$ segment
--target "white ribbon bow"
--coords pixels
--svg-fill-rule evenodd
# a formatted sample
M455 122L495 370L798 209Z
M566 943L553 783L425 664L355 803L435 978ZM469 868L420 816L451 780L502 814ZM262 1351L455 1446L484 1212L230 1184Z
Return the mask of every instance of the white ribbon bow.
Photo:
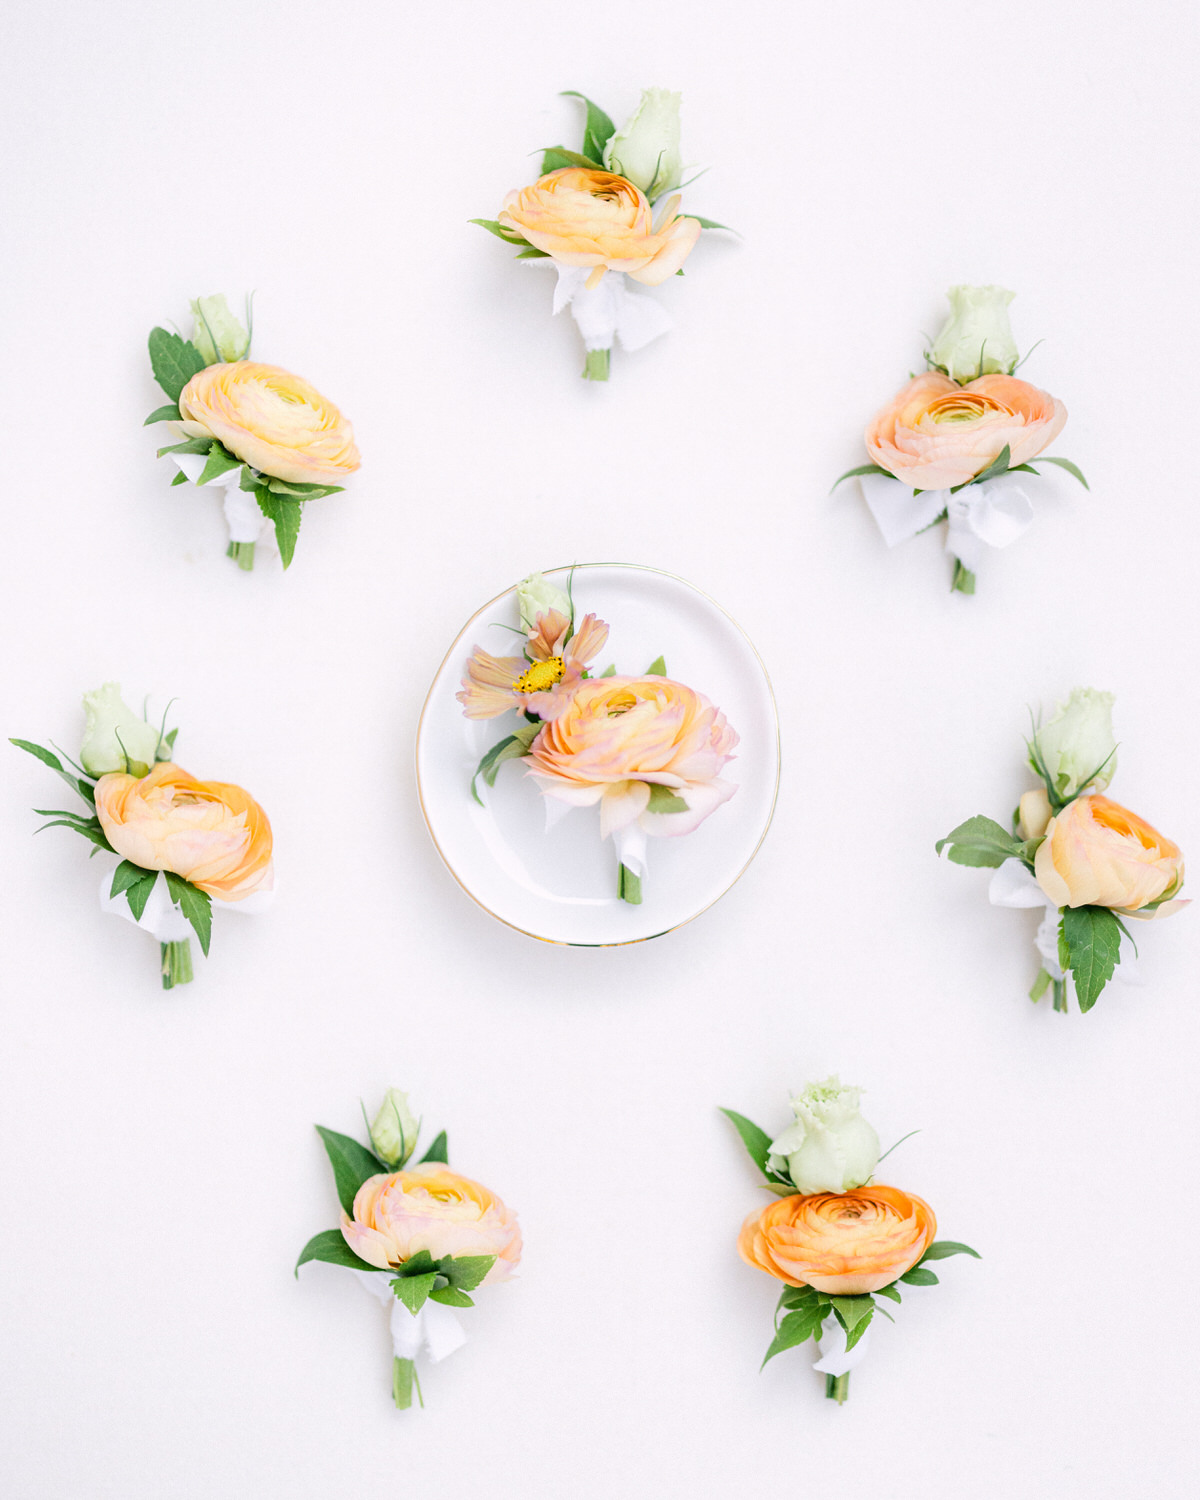
M1058 938L1059 910L1038 884L1032 872L1017 858L1007 860L996 869L989 884L989 901L996 906L1015 908L1044 908L1044 916L1038 928L1034 941L1044 967L1055 982L1062 982L1065 977L1058 958ZM1135 957L1126 955L1126 940L1122 934L1119 960L1112 977L1133 985L1141 982Z
M980 484L972 484L954 494L948 490L914 492L899 481L883 475L873 474L858 476L863 496L889 549L930 527L945 510L949 524L945 546L969 571L976 571L986 548L1003 549L1022 537L1034 518L1034 506L1017 478L1007 474Z
M673 328L673 319L653 297L630 291L624 273L607 271L596 288L588 290L585 284L594 268L555 265L558 277L553 300L553 312L556 316L568 305L588 351L611 349L615 334L624 349L633 352Z
M821 1356L813 1365L813 1370L836 1377L845 1374L854 1368L865 1358L871 1330L865 1331L853 1348L847 1351L847 1335L837 1317L831 1314L824 1325L818 1337L818 1349Z
M161 943L181 942L193 934L193 927L171 900L165 879L157 878L139 920L134 917L123 891L115 897L110 896L112 876L110 871L102 877L100 888L100 904L102 910L131 922ZM253 893L236 902L219 901L217 905L224 910L238 911L245 915L262 914L270 905L276 892L272 890Z
M253 493L240 488L242 469L240 465L208 481L202 488L224 490L224 513L232 543L257 543L268 521L261 511ZM208 463L205 455L172 453L168 455L194 486Z
M427 1299L418 1313L412 1314L390 1288L390 1273L354 1271L361 1284L384 1305L390 1305L390 1328L395 1358L414 1361L424 1347L431 1361L436 1363L452 1354L467 1341L467 1336L455 1314L443 1304Z

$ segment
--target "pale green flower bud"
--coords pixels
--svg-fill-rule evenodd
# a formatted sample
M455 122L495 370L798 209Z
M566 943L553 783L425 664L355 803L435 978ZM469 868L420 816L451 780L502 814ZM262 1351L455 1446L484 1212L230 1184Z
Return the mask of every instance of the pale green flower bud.
M681 94L655 88L645 90L636 111L622 130L613 135L604 148L603 159L606 168L632 182L652 200L677 186L682 175L680 110Z
M842 1086L836 1075L818 1083L809 1084L791 1104L797 1121L770 1145L770 1166L787 1174L799 1192L806 1195L822 1192L842 1193L865 1184L871 1177L880 1157L880 1142L874 1129L861 1117L858 1110L861 1089Z
M960 285L950 289L947 294L952 313L928 354L930 362L945 369L951 378L962 384L988 373L1011 373L1020 356L1010 326L1007 307L1016 294L1001 287Z
M145 776L154 764L160 741L160 730L134 714L122 701L119 683L106 683L101 688L84 694L85 728L79 761L90 775L97 776L112 772L124 772L139 777Z
M569 595L549 582L542 573L538 572L521 581L517 586L517 596L522 628L528 633L535 630L537 615L556 610L569 620L573 612Z
M399 1170L408 1161L416 1147L420 1123L409 1108L407 1092L390 1087L369 1130L371 1142L376 1155L392 1170Z
M1059 704L1053 717L1036 731L1035 745L1055 793L1060 800L1070 800L1086 788L1100 792L1109 786L1116 769L1116 745L1112 721L1114 694L1087 688L1075 688L1065 704Z
M191 301L190 305L194 320L191 340L207 365L219 362L233 362L245 357L249 350L250 336L230 311L224 294L216 294Z

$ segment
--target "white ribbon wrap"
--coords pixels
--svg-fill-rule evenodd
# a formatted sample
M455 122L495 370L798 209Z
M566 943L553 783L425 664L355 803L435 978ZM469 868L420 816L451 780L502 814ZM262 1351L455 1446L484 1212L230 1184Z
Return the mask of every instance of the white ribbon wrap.
M124 918L162 943L179 942L193 935L193 927L172 902L164 878L156 879L140 919L135 919L124 892L115 897L110 896L112 873L108 871L102 878L100 889L100 904L103 911ZM270 906L275 894L273 890L253 893L237 902L215 901L215 909L240 911L244 915L259 915Z
M813 1365L814 1370L832 1376L840 1376L855 1368L866 1356L870 1335L870 1328L865 1332L853 1348L847 1351L847 1336L836 1316L831 1314L825 1323L818 1338L818 1347L821 1357Z
M631 873L639 879L646 878L648 863L647 854L648 836L637 820L614 832L612 836L619 862L628 868Z
M641 348L674 327L673 319L655 298L629 290L624 273L607 271L597 287L589 292L585 284L593 268L555 265L558 277L553 300L553 314L557 314L569 306L588 351L611 349L615 334L623 348L631 352Z
M384 1305L390 1305L390 1328L395 1358L414 1361L423 1348L427 1352L431 1361L436 1363L447 1357L465 1344L467 1336L455 1314L445 1305L428 1299L417 1314L413 1315L395 1295L389 1285L391 1273L353 1271L361 1284Z
M224 490L224 513L232 543L257 543L268 521L260 510L253 494L240 488L242 469L240 465L207 482L203 488ZM207 461L205 455L176 453L168 455L194 486L203 471Z
M945 546L968 570L976 571L988 547L999 551L1022 537L1034 518L1034 506L1016 476L1004 475L981 484L972 484L954 494L947 490L915 492L898 481L877 473L858 477L863 496L889 549L908 540L933 524L945 509L949 523Z
M1034 941L1044 967L1055 982L1062 982L1065 977L1058 958L1058 938L1059 910L1039 886L1033 874L1019 859L1007 860L996 869L989 884L989 901L996 906L1014 908L1044 908L1044 914ZM1122 934L1120 957L1112 978L1135 985L1141 982L1135 957L1127 955L1126 940Z

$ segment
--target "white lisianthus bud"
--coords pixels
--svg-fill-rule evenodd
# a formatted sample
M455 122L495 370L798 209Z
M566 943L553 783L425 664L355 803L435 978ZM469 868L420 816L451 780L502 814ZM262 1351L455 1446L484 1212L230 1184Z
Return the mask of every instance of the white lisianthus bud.
M517 596L522 628L528 633L536 628L537 616L554 610L571 619L572 605L568 594L550 583L541 572L531 575L517 584Z
M997 286L977 287L962 285L949 289L947 296L951 306L951 315L929 351L930 362L944 369L952 379L962 384L988 373L1011 373L1020 356L1011 330L1007 308L1016 293Z
M824 1192L843 1193L867 1183L873 1173L880 1157L880 1142L874 1129L859 1115L860 1088L843 1087L836 1075L823 1081L809 1084L791 1104L797 1120L770 1145L770 1165L788 1175L799 1193L807 1195Z
M390 1087L370 1127L370 1139L376 1155L392 1170L399 1170L408 1161L416 1147L420 1123L409 1108L407 1092Z
M84 694L85 728L79 761L90 775L97 776L113 772L123 772L139 777L146 776L154 764L160 741L160 730L135 714L123 703L118 683L107 683L98 689Z
M1116 769L1116 745L1112 722L1113 694L1097 690L1075 688L1065 704L1059 704L1053 717L1036 731L1034 743L1057 798L1069 801L1086 788L1102 792L1110 784Z
M638 108L623 129L610 138L603 152L604 165L608 170L626 178L643 191L651 201L678 186L682 173L680 111L681 94L655 88L644 90Z
M194 320L191 340L207 365L219 362L232 362L244 358L249 350L250 336L230 311L223 293L191 300L190 305Z

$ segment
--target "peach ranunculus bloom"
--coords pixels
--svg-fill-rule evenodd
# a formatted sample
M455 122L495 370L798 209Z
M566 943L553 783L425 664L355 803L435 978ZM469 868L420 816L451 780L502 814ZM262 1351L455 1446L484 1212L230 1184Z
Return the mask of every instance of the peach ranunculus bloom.
M807 1285L831 1294L852 1295L874 1292L894 1281L919 1261L936 1236L936 1217L923 1199L886 1185L866 1185L841 1194L795 1195L775 1200L745 1220L737 1243L742 1259L793 1287Z
M190 438L214 437L238 458L271 477L298 484L339 484L361 465L351 426L336 407L307 382L275 366L243 360L209 365L191 378L180 396L181 430Z
M1007 445L1010 449L1010 468L1030 460L1045 449L1064 427L1068 415L1062 402L1026 382L1003 374L987 374L962 387L942 373L929 372L916 376L869 424L864 437L871 460L915 490L942 490L965 484L990 465Z
M526 647L528 657L496 657L476 646L467 663L467 676L462 679L462 690L456 695L468 719L489 719L511 710L527 711L547 720L557 717L565 709L574 690L583 679L583 671L605 645L610 627L591 613L584 617L575 633L568 638L570 619L557 610L537 614L535 627L529 634Z
M1050 820L1035 855L1035 877L1044 894L1058 907L1103 906L1131 913L1174 892L1182 885L1184 868L1181 849L1144 820L1103 795L1078 796ZM1168 915L1167 906L1161 906L1156 914Z
M101 776L96 786L96 812L105 834L116 853L143 869L170 871L222 901L236 902L256 892L273 889L272 832L265 812L250 795L237 785L200 781L172 762L160 762L144 778L116 772Z
M607 270L622 272L645 285L658 285L679 270L701 235L701 225L697 219L677 216L681 196L673 195L659 211L656 222L646 194L625 178L603 170L569 167L550 172L532 185L507 195L497 222L518 233L561 265L595 268L587 283L589 289L596 287Z
M355 1196L352 1216L342 1213L341 1231L348 1246L357 1256L382 1270L399 1266L424 1249L436 1260L446 1256L497 1256L483 1283L490 1284L510 1278L521 1258L522 1238L516 1215L490 1190L438 1163L422 1163L404 1171L373 1176L363 1183Z
M600 804L602 838L637 821L646 833L659 836L686 835L736 792L735 785L718 779L739 738L711 701L682 683L651 674L641 677L612 676L585 680L572 695L562 713L542 727L530 748L527 771L546 795L573 806ZM662 786L687 804L687 811L648 812L652 785Z

